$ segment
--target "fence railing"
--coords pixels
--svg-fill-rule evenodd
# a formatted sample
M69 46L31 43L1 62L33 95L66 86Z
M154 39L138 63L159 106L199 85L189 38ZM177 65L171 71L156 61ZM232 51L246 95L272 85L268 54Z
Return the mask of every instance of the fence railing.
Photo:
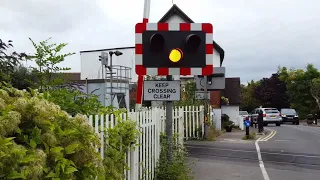
M126 117L137 122L137 127L141 132L140 136L137 140L139 144L138 148L131 147L131 151L127 152L126 161L130 170L125 170L125 176L127 180L145 179L147 180L155 178L155 170L159 157L161 148L160 147L160 133L165 131L165 124L166 113L165 108L161 107L159 108L155 108L147 109L137 112L132 111L127 113L121 114L120 116L122 120L127 120ZM188 138L193 136L196 128L201 127L199 120L195 119L199 114L200 110L193 110L198 108L191 108L175 107L173 111L173 125L172 123L173 133L178 134L177 139L179 143L183 144L183 138L187 135ZM105 136L107 132L103 131L107 128L112 128L116 126L119 120L112 114L110 115L93 115L89 116L89 124L94 127L95 132L99 134L101 142L101 147L97 147L96 150L100 153L102 158L104 158L104 150L108 145L105 140ZM185 123L190 125L191 128L184 128Z

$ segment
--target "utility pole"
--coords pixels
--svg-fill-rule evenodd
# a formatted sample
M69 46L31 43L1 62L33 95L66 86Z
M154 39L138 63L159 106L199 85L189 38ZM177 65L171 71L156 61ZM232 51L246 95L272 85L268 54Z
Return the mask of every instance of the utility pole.
M208 78L207 76L204 76L204 80L205 84L204 89L204 104L203 102L204 106L204 123L203 121L204 125L204 139L207 139L208 135L208 128L209 128L207 124L208 118L207 114L208 114L207 96L207 92Z
M110 104L113 110L113 73L112 69L113 71L112 65L113 67L113 62L112 57L114 52L110 51L109 53L110 57L110 90L111 100Z
M167 101L166 104L166 126L167 144L167 158L169 162L172 162L172 125L173 119L172 115L173 107L173 101ZM167 77L166 75L167 81L172 81L173 79L172 75L168 75Z

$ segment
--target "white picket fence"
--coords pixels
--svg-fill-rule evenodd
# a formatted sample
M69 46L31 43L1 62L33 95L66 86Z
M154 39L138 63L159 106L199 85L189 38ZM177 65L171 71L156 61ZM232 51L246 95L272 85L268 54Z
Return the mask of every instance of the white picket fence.
M161 107L158 108L146 109L139 112L132 111L127 114L121 114L122 119L125 120L128 114L129 119L137 121L137 128L140 127L141 134L138 140L139 146L135 150L132 146L130 153L128 151L126 160L129 166L130 170L125 172L126 179L128 180L147 179L145 180L153 179L155 175L155 170L160 153L160 133L165 131L165 123L166 113L165 108ZM177 141L183 145L183 137L190 138L196 135L196 129L201 127L201 122L197 119L201 113L199 107L175 107L173 113L173 133L178 134L178 138ZM99 134L101 141L101 148L97 148L97 151L100 151L102 157L104 158L104 150L106 146L104 137L104 128L113 128L117 124L118 120L112 115L94 115L89 117L89 121L90 125L94 126L95 132ZM184 128L184 124L186 124L188 128Z

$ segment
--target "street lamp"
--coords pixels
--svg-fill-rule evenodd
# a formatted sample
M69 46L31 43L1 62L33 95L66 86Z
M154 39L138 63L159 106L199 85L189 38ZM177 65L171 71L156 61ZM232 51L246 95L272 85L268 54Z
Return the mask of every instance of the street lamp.
M114 53L117 56L121 56L123 53L121 51L115 50L117 51L109 51L110 59L110 64L109 68L110 72L110 87L111 101L110 105L113 106L113 98L114 100L113 96L114 98L113 93L113 78L112 65L113 67L112 61L113 63L112 57Z
M111 58L113 54L116 54L114 55L119 56L123 54L121 51L115 50L117 51L109 51L110 56Z

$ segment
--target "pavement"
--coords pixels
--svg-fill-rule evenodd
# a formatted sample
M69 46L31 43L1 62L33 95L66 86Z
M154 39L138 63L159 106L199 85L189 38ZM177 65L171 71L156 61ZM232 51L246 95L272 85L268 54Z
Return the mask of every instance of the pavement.
M320 179L320 128L310 126L286 124L282 124L280 127L272 125L266 126L268 133L259 137L261 139L253 141L241 140L245 132L228 133L216 139L218 141L188 141L185 145L189 153L189 160L195 164L192 167L195 179L204 180L311 180Z
M222 135L216 138L216 141L219 142L239 142L244 143L249 142L250 144L251 140L242 140L242 139L245 135L245 131L238 130L234 130L230 133L225 133ZM267 136L271 133L272 133L272 130L265 128L263 133L258 133L258 130L259 129L250 127L249 132L252 133L256 133L256 138L263 138Z

